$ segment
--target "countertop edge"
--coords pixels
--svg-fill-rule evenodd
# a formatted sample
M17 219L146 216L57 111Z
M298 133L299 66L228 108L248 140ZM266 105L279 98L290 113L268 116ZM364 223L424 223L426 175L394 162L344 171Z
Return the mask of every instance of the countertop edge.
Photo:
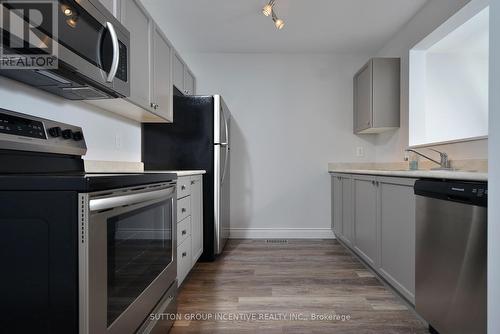
M367 170L345 169L328 169L329 173L351 174L364 175L370 175L394 177L400 177L417 179L422 178L446 179L455 180L473 181L488 182L488 174L484 173L460 171L400 171L378 170Z
M143 172L148 173L172 173L177 174L178 177L188 176L201 175L206 174L206 170L180 170L176 171L170 170L148 170Z

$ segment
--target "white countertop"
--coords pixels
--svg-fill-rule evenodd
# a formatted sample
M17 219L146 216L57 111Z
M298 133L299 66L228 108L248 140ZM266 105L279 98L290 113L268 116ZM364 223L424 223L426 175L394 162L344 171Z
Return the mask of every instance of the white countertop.
M426 178L447 179L471 181L488 181L488 174L486 173L462 171L449 171L427 170L418 170L414 171L408 170L387 170L365 169L355 169L335 168L329 167L329 173L363 174L366 175L374 175L398 177L417 178Z
M183 170L179 171L165 170L148 170L143 172L148 173L175 173L179 177L189 176L206 174L206 171L204 170Z

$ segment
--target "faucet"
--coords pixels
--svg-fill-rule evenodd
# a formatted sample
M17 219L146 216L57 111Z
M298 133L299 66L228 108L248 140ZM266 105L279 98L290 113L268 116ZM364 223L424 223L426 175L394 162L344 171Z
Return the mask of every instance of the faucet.
M440 154L440 161L438 161L432 158L413 149L408 148L404 151L408 152L412 152L429 160L441 166L440 167L439 169L450 170L451 168L449 158L447 153L443 152L430 148L428 148L428 149L437 153Z

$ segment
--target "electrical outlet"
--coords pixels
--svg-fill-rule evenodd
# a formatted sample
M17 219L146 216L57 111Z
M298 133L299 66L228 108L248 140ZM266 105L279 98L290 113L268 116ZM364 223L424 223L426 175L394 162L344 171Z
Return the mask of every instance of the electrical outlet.
M120 150L122 147L122 139L120 134L115 134L115 149Z
M356 148L356 156L359 157L364 157L364 148L360 146Z

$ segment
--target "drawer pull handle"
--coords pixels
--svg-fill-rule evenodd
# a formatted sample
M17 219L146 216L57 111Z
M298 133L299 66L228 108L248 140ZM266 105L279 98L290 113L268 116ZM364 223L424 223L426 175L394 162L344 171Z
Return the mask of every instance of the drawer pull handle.
M187 233L186 229L185 231L184 229L182 232L182 235L186 235Z
M181 211L183 213L185 213L187 211L186 208L182 208Z
M195 183L195 181L191 181L191 185L194 185Z
M187 252L183 252L182 255L182 257L186 257L187 256Z
M182 185L181 188L181 190L186 190L186 186L184 185Z

